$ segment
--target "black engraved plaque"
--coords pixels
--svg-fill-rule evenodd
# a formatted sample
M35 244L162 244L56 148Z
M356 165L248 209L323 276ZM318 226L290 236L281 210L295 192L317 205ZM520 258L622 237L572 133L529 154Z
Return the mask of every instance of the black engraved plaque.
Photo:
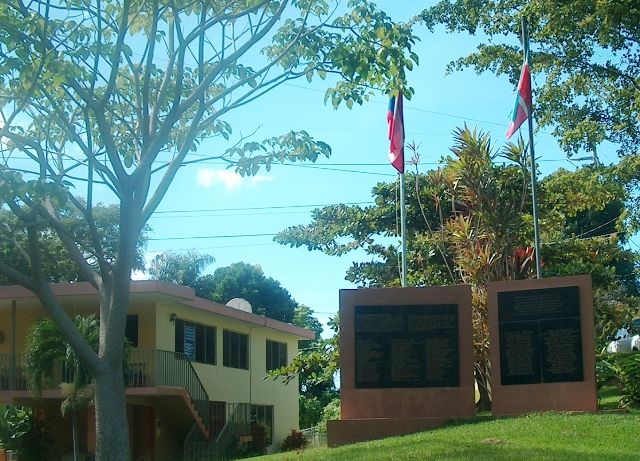
M458 305L441 305L360 306L355 306L354 332L355 340L355 388L400 388L451 387L460 386L459 364Z
M498 293L498 307L500 346L501 383L505 385L584 381L579 296L579 287L572 286Z

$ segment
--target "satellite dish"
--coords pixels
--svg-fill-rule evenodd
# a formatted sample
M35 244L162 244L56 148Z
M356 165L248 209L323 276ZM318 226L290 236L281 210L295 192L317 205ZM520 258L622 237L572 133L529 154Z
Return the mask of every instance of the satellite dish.
M246 299L242 298L234 298L232 299L226 303L226 306L239 310L250 313L252 313L252 307L251 305Z

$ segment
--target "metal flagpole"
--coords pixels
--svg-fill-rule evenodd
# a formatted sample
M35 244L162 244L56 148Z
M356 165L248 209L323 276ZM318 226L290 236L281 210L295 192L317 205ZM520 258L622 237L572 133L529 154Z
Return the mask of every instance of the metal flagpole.
M405 198L405 175L403 171L402 173L399 173L400 185L400 206L401 210L400 214L401 224L401 278L402 287L407 287L407 261L406 238L406 221Z
M536 265L536 276L538 279L542 278L541 258L540 247L540 234L538 216L537 191L537 177L535 153L534 148L533 125L533 104L531 104L528 115L529 145L531 168L531 179L532 193L533 211L534 233L534 245ZM529 45L529 38L527 22L523 16L522 21L522 28L523 40L525 51L525 57L528 61Z

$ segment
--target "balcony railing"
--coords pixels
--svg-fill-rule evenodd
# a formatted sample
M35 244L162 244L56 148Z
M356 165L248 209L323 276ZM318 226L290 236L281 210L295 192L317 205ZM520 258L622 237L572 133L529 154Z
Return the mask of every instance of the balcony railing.
M208 413L206 405L208 396L191 363L183 353L159 350L132 349L129 352L125 374L126 387L145 387L166 386L183 388L188 392L201 415L205 417ZM27 390L27 384L24 375L23 355L16 355L14 364L10 354L0 354L0 390ZM45 389L58 389L61 383L73 382L73 369L60 362L53 367L53 375L45 380Z
M7 354L0 354L0 391L13 390L26 390L26 380L23 373L23 360L22 356L16 356L14 362L11 355Z
M126 381L127 387L148 387L163 386L184 388L191 398L197 410L205 422L209 415L208 405L209 397L191 363L183 353L159 350L132 349L129 354Z

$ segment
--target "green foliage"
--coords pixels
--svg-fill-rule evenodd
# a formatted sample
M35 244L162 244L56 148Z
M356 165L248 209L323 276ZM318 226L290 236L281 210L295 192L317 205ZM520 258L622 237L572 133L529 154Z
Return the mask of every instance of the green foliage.
M180 284L194 288L196 295L208 299L224 304L234 298L243 298L250 302L254 313L286 322L293 322L297 303L286 289L277 280L266 276L260 266L240 262L216 269L213 274L202 275L202 271L215 260L212 256L191 252L183 253L165 252L155 257L148 270L152 278ZM311 321L311 318L304 318L305 314L301 312L299 321ZM317 327L313 322L310 326Z
M40 461L47 458L50 442L46 436L42 424L36 418L31 409L26 407L8 406L0 409L0 449L14 451L20 460L29 461Z
M266 454L269 444L267 431L264 425L253 423L251 425L251 440L245 444L240 444L237 438L234 438L231 444L229 445L225 454L226 459L240 459L258 456Z
M148 273L151 278L174 283L195 288L204 269L215 261L213 256L200 254L196 251L189 251L182 253L167 251L154 257L148 269Z
M304 428L315 426L321 421L324 410L338 395L334 382L334 377L339 368L339 320L336 316L327 322L333 333L331 338L327 339L319 337L307 347L299 350L298 354L287 366L273 371L268 375L269 379L281 379L287 384L298 375L299 381L299 391L300 425Z
M34 324L26 339L24 366L28 387L39 395L49 382L56 374L55 366L62 367L71 379L75 389L88 385L92 379L90 372L79 360L69 341L51 319L45 318ZM99 323L95 315L76 316L74 324L88 344L97 351L98 345Z
M340 402L340 398L335 398L329 402L322 412L322 416L320 421L320 425L322 430L326 431L327 426L327 422L333 420L339 420L341 417Z
M224 304L233 298L240 297L246 299L252 306L254 313L290 323L294 317L294 311L298 304L287 290L281 286L280 282L270 277L266 276L260 266L238 262L225 267L217 268L212 275L206 275L200 278L197 284L199 291L208 298Z
M309 446L309 441L304 434L300 431L292 429L291 434L286 437L281 444L280 449L282 452L298 450L301 450Z
M46 281L52 283L85 281L86 277L74 262L67 249L53 228L47 224L45 220L38 220L38 237L41 243L39 253L42 272L46 275ZM28 251L28 229L26 223L7 210L0 210L0 228L11 234L11 239L0 239L0 259L23 274L33 275L33 268ZM97 232L106 260L112 263L116 260L119 230L119 207L114 205L106 206L100 204L95 206L92 211ZM92 237L86 218L75 208L60 209L61 221L81 245L86 259L96 271L100 271L91 242ZM145 226L137 243L133 270L144 270L144 256L150 227ZM8 285L16 282L0 272L0 285Z
M598 384L602 385L607 383L616 382L620 390L620 408L631 407L637 408L640 407L640 354L636 353L621 353L619 354L612 354L600 358L597 363Z
M303 327L315 332L315 336L314 340L303 340L298 342L299 349L305 349L313 346L314 342L320 339L323 331L323 327L320 321L314 316L314 312L310 307L303 305L297 305L294 311L294 316L291 323L297 326Z
M640 36L637 31L637 25L640 21L640 10L634 0L617 0L597 1L575 0L560 2L553 0L518 0L497 2L486 0L444 0L420 13L418 18L431 29L443 24L447 31L482 35L485 42L477 47L477 51L453 61L447 69L451 71L471 67L478 72L491 71L498 75L506 74L513 85L517 84L522 60L522 48L519 43L521 18L528 18L530 32L532 69L534 78L534 100L536 120L540 128L550 127L566 152L572 154L582 149L592 153L605 141L616 143L620 154L635 154L640 136L640 121L636 116L640 107L638 76L640 57L637 52Z

